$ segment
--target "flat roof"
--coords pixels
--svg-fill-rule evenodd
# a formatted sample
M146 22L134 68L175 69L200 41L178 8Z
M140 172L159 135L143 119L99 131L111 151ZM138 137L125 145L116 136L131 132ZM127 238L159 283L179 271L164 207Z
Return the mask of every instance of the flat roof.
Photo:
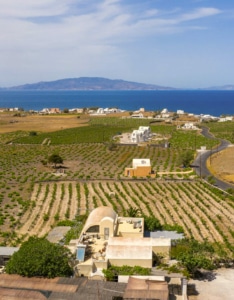
M16 252L20 249L17 247L0 247L0 256L11 256L15 253L13 252Z
M164 238L138 237L110 237L108 241L108 246L111 245L123 245L128 246L126 245L135 246L139 246L137 245L146 246L170 246L171 244L171 239L169 238Z
M143 236L144 226L144 219L142 218L129 218L119 217L118 220L118 229L117 234L118 236L121 232L126 233L126 232L137 233L142 232L142 236Z
M109 259L152 259L152 246L138 245L108 245L107 247L106 254L106 258Z
M150 159L146 158L142 158L138 159L133 159L133 162L132 163L134 168L140 166L151 166L150 161Z
M157 231L153 232L149 232L149 236L153 238L166 238L175 239L173 240L178 239L182 239L184 238L184 234L182 233L178 233L174 231Z

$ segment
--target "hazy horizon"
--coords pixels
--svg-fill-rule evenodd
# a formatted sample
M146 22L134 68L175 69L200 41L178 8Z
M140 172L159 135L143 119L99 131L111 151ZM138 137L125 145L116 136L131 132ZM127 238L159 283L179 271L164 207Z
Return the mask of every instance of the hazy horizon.
M5 29L0 37L0 60L2 75L0 82L0 87L6 87L42 81L52 81L65 78L92 77L102 77L186 89L192 89L233 84L234 70L232 29L234 28L234 5L228 1L194 0L168 1L113 0L42 0L38 2L23 0L0 0L1 7L0 16L1 27Z

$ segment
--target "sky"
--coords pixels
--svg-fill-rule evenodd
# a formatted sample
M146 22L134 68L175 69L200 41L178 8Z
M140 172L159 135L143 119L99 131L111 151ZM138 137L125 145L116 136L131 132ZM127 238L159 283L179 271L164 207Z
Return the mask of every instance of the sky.
M0 66L1 70L0 87L5 87L42 81L50 81L64 78L87 77L103 77L111 79L118 79L181 88L198 88L234 84L234 2L229 0L78 0L0 0Z

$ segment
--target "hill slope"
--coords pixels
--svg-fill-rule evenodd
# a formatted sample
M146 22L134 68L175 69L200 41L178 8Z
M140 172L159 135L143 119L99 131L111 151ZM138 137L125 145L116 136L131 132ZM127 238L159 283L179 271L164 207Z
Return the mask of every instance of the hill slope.
M40 82L32 84L28 84L17 86L11 87L10 90L169 90L174 88L164 87L156 85L133 82L121 80L113 80L105 78L97 77L81 77L79 78L74 78L62 79L54 81L44 82Z

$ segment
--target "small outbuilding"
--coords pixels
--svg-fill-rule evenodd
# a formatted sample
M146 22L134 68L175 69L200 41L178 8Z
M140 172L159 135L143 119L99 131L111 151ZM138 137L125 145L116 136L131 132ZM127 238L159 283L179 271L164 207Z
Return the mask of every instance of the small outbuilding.
M20 249L17 247L0 247L0 265L5 266L6 264L14 253L18 251Z
M161 300L168 300L169 298L169 294L168 283L165 281L158 281L145 279L141 279L132 277L130 277L123 297L124 300L156 300L154 299Z
M132 168L125 168L125 172L124 175L128 177L145 177L149 176L151 177L155 177L156 175L153 171L151 166L150 159L146 159L142 158L140 159L133 159L132 164Z

